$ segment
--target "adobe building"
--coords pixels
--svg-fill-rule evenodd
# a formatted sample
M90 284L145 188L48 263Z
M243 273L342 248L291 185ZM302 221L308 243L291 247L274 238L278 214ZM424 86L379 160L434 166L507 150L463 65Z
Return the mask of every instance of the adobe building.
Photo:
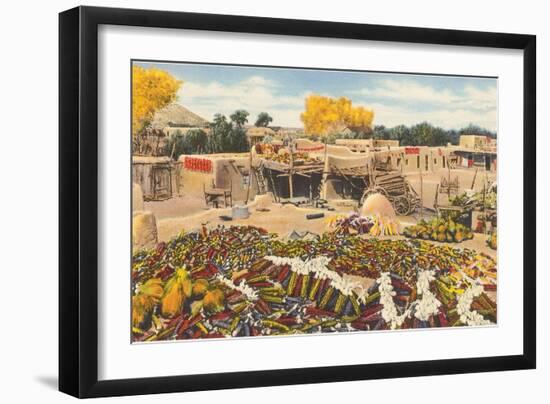
M204 196L204 193L211 189L218 189L230 192L232 201L244 201L248 198L249 200L253 199L258 188L255 175L251 175L250 166L250 153L221 153L219 154L189 155L180 155L178 159L178 192L200 196ZM252 181L249 186L249 181Z
M208 121L177 103L172 103L156 112L150 126L146 130L139 134L133 139L132 150L132 181L139 185L143 191L143 198L147 201L157 201L171 198L179 193L180 184L179 183L180 177L178 173L180 165L172 160L170 151L168 148L170 136L177 133L184 135L191 130L200 129L208 133Z
M470 168L474 167L493 172L497 171L497 139L486 136L470 135L461 135L458 146L449 146L458 157L458 165L462 167L466 167Z

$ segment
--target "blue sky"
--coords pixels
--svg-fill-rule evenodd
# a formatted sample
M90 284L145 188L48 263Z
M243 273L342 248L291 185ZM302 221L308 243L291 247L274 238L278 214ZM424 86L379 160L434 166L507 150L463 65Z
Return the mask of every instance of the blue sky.
M497 131L497 79L365 72L354 72L214 65L201 64L136 62L136 64L146 67L154 66L168 71L184 82L178 96L178 102L194 112L210 120L216 112L228 115L237 109L244 109L251 113L249 123L253 124L258 113L266 111L274 118L273 125L296 127L301 127L300 114L304 109L304 99L312 93L335 97L349 97L355 105L361 105L375 111L374 124L390 127L400 124L410 125L425 121L447 129L457 129L473 123L493 131Z

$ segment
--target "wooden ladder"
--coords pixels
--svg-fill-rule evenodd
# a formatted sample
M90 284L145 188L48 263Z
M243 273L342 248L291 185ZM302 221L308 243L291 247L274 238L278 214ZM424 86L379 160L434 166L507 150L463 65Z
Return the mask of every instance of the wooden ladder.
M265 177L263 173L263 168L261 165L260 167L254 168L254 170L258 186L258 194L264 194L267 192L266 181Z

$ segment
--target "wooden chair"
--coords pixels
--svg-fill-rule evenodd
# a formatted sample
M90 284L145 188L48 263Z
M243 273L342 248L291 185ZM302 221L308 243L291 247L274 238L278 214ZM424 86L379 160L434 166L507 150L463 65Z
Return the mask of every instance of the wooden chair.
M223 200L224 207L232 207L232 182L231 180L229 189L215 187L213 179L211 185L208 189L203 182L203 189L205 202L208 207L211 203L214 208L218 208L219 206L220 199Z
M452 181L449 177L449 179L442 177L439 185L439 193L445 194L443 193L447 193L449 197L451 194L458 195L459 193L459 179L457 175Z

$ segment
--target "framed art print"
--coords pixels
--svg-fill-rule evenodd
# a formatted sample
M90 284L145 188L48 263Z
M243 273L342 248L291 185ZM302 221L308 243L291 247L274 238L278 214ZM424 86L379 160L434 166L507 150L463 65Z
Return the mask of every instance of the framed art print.
M91 397L535 368L535 36L155 11L79 7L60 14L60 390L78 397Z

